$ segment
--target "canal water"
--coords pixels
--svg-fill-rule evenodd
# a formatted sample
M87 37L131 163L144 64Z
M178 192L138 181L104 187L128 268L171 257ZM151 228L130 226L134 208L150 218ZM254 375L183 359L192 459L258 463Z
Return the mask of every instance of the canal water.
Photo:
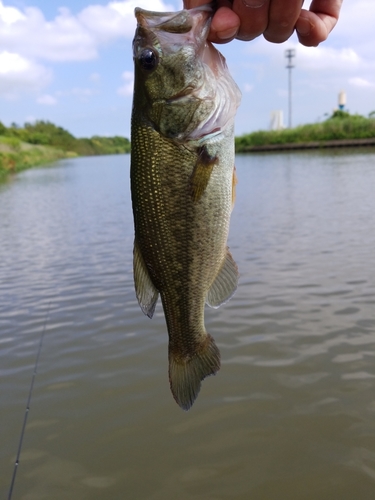
M181 410L170 395L167 372L167 333L160 303L152 321L143 315L135 299L132 277L133 228L129 188L129 156L68 159L53 166L29 170L0 185L0 496L5 499L10 485L34 365L44 325L45 331L13 494L13 500L121 500L317 500L373 500L375 490L375 151L367 150L237 156L236 162L239 181L228 244L241 272L239 288L232 300L217 310L206 309L206 325L221 350L222 367L217 376L206 379L196 403L188 413Z

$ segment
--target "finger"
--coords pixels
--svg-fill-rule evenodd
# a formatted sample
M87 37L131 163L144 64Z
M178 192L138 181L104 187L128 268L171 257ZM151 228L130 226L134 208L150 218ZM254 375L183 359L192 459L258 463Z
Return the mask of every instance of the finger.
M208 40L211 42L220 43L226 43L231 41L237 34L240 24L240 18L232 11L232 2L229 0L218 0L215 4L215 8L216 10L212 19ZM192 9L195 7L199 7L207 4L207 0L184 0L184 9Z
M209 41L217 43L226 43L234 39L240 27L240 18L232 11L232 2L229 0L218 0L215 4L216 10L213 17L208 38ZM207 4L207 0L184 0L184 7L188 9Z
M236 36L237 39L246 41L251 40L262 34L267 27L268 23L268 13L270 0L233 0L233 10L238 16L241 22L239 30Z
M333 0L329 1L317 0L313 0L313 1L310 7L310 11L302 10L299 18L296 23L296 30L300 43L306 46L316 46L326 39L336 24L340 13L340 9L342 4L342 0Z
M303 1L299 0L285 0L281 2L278 0L271 0L269 10L269 20L267 28L263 33L266 40L275 43L281 43L287 40L292 34L295 28L295 26L300 14Z
M227 43L236 37L240 27L240 19L237 14L233 11L231 2L227 0L218 1L218 7L212 20L210 32L208 39L213 42L218 43Z

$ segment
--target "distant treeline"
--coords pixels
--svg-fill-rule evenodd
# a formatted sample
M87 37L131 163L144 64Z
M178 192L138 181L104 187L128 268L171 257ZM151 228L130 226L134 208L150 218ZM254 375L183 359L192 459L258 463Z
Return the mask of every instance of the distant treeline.
M9 127L4 126L0 121L0 136L11 138L27 143L36 145L51 146L67 152L74 153L81 156L101 155L112 154L120 154L130 152L130 142L127 138L118 136L108 137L94 136L90 138L76 138L68 131L47 121L37 121L34 123L25 123L23 127L13 124Z
M258 131L240 136L235 138L236 152L243 152L250 151L253 146L260 146L282 144L305 143L319 141L343 140L352 139L364 139L375 138L375 111L370 113L368 118L357 114L352 115L345 111L337 110L327 119L323 122L304 125L289 129L266 131Z

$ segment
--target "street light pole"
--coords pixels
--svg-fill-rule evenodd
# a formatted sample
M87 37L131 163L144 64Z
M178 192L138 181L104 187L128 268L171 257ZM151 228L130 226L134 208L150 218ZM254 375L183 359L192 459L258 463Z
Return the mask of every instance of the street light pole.
M288 128L292 128L292 68L294 68L292 61L293 57L295 57L295 50L293 49L288 49L286 50L285 51L285 56L288 60L288 63L286 67L289 71L288 72L288 78L289 100L289 109L288 124Z

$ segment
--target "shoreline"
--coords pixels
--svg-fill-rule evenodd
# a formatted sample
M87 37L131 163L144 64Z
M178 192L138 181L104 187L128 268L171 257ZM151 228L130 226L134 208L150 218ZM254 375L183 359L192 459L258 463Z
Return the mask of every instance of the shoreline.
M308 150L309 149L342 148L355 147L375 147L375 138L368 138L364 139L343 139L339 140L317 141L298 143L271 144L256 146L245 146L240 148L240 150L235 152L237 153L268 152L279 151Z
M51 164L62 159L65 159L74 156L72 153L66 152L59 149L47 146L36 145L32 145L18 141L18 143L12 143L12 141L4 141L0 141L0 182L6 180L10 175L18 173L31 168Z
M75 156L80 156L70 152L66 152L50 146L33 145L22 143L15 147L4 142L0 144L0 182L4 180L11 174L15 174L27 169L44 165ZM320 141L316 141L297 143L270 144L255 146L245 146L236 151L236 154L242 154L264 152L297 151L333 148L352 148L375 147L375 138L367 138L365 139L351 139Z

